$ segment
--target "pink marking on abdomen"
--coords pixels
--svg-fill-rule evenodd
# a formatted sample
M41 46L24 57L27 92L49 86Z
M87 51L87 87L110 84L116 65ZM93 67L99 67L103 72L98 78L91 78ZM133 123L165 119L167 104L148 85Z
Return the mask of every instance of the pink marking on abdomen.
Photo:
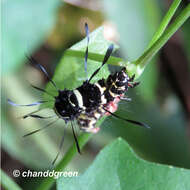
M113 113L116 111L117 111L119 100L120 102L121 97L125 96L123 95L125 94L122 94L116 97L115 98L115 99L107 104L105 104L106 109L110 112ZM104 114L108 116L111 114L107 112Z

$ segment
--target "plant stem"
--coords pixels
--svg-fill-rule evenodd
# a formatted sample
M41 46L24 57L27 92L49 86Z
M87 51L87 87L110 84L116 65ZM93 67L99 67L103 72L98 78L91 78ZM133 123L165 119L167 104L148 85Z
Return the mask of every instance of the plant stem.
M149 49L161 36L165 30L171 20L171 19L175 13L181 1L182 0L174 0L172 4L164 17L158 29L154 35L148 46Z
M163 34L148 50L143 53L143 55L138 58L134 63L135 64L141 68L143 70L146 65L152 58L165 44L171 37L181 26L190 16L190 4L187 4L189 5L185 8L183 10L173 23L167 28Z
M72 159L75 155L77 152L76 146L74 143L69 150L67 152L64 157L61 161L56 167L54 170L57 171L63 171L63 170ZM51 188L55 181L56 180L52 177L47 177L47 178L43 180L43 181L38 188L38 190L47 190ZM84 146L89 140L93 135L94 134L84 133L83 134L79 136L78 141L78 142L79 143L81 150Z
M1 184L3 188L4 186L4 189L9 190L14 190L12 189L17 190L23 190L18 186L19 185L15 183L3 170L0 170L1 172Z

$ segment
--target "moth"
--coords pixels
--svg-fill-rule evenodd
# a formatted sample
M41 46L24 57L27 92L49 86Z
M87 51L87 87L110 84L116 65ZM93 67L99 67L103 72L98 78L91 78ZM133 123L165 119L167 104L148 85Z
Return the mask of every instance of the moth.
M125 66L121 70L109 75L106 80L103 78L94 83L90 82L93 78L107 62L113 52L114 46L112 43L108 48L105 55L103 60L101 66L94 71L90 78L85 80L82 85L73 90L65 89L59 89L53 80L49 76L47 72L44 67L37 62L34 58L28 57L31 64L34 65L44 73L48 79L58 92L58 95L53 97L54 99L54 109L56 116L57 116L55 120L44 127L40 129L35 130L23 136L25 137L31 135L44 129L52 125L59 119L63 119L67 123L70 121L74 138L78 152L81 153L76 134L72 123L76 120L79 127L82 131L90 133L96 133L99 131L99 127L96 124L98 120L102 117L106 115L111 115L115 117L142 127L149 128L149 126L141 122L123 118L113 113L117 110L119 101L123 100L130 101L130 98L125 98L124 96L128 89L136 87L140 82L134 82L135 74L131 78L127 75ZM85 71L87 72L88 47L89 41L89 31L87 23L85 23L85 29L87 41L87 45L85 53L84 63L85 67ZM22 116L23 120L29 117L40 119L47 119L52 117L45 117L35 114L40 110L38 110ZM23 105L19 105L8 99L8 103L14 106L34 106L45 103L48 101L39 101L31 104ZM57 159L64 142L64 134L60 144L59 151L56 156L52 164L54 164ZM45 93L51 94L45 90L38 87L32 85L32 87L36 89Z

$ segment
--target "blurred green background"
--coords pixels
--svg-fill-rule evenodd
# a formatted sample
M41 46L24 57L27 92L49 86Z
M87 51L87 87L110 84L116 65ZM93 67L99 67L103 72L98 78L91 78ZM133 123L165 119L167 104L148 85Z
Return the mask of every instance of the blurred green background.
M119 44L121 48L114 54L131 61L139 57L145 49L159 25L162 17L167 11L171 1L144 0L140 1L128 1L122 0L116 1L84 0L71 1L47 0L35 1L19 0L12 1L4 0L2 4L2 64L2 136L2 168L11 178L13 169L25 170L28 168L32 170L48 169L56 155L63 132L64 126L63 120L51 128L27 138L21 138L25 134L45 125L46 121L40 121L33 119L22 120L17 118L36 109L29 107L18 108L9 106L6 101L9 98L20 104L26 104L39 100L42 94L30 88L31 84L44 88L48 82L41 72L27 64L26 55L33 55L47 70L51 77L65 50L85 37L84 22L88 23L90 31L102 26L104 27L104 37ZM135 89L129 91L128 96L132 98L132 102L121 102L117 114L129 118L145 122L150 125L152 129L148 131L123 122L109 116L102 125L100 132L93 137L85 147L82 155L77 155L66 169L82 172L90 165L100 150L114 139L120 136L130 144L138 155L147 160L186 168L190 168L190 70L189 66L190 58L190 21L188 20L185 24L170 40L146 68L139 80L141 84ZM34 189L40 179L13 178L25 189ZM73 139L71 132L68 130L61 158L72 143ZM44 115L51 115L51 111L44 110ZM186 5L187 1L183 1L181 8Z

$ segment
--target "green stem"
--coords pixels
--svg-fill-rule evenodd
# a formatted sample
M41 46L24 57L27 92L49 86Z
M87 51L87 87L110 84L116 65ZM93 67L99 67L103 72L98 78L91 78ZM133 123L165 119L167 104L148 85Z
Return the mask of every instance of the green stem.
M152 58L165 44L171 37L181 26L190 16L190 4L187 4L189 5L185 8L183 10L173 23L167 28L163 34L148 50L143 53L143 55L138 58L134 63L135 64L141 68L143 70L146 65Z
M4 189L9 190L14 190L12 189L17 190L22 190L8 175L2 170L0 170L1 172L1 183L3 188L4 186Z
M57 171L63 171L69 162L70 162L77 152L76 146L74 143L69 150L67 152L64 157L61 161L56 167L54 170ZM38 190L47 190L51 188L55 181L56 180L52 177L47 177L47 178L43 180L43 181L38 188ZM84 146L89 140L93 135L94 134L84 133L80 136L79 136L78 140L81 150Z
M68 49L65 53L65 55L70 56L72 56L82 58L84 59L84 56L85 52L77 50ZM102 62L104 58L105 55L94 53L89 52L88 54L88 58L95 61ZM108 63L113 65L117 65L122 64L123 60L123 59L116 57L110 57Z
M164 17L158 29L154 35L148 46L149 49L161 36L165 30L171 20L171 19L175 13L181 1L182 0L174 0L172 4Z

